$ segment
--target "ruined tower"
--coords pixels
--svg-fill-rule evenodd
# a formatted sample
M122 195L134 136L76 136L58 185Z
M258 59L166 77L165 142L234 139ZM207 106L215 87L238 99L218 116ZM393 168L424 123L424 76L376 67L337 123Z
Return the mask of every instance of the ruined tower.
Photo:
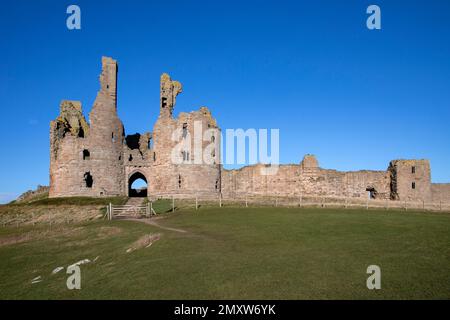
M394 200L411 201L418 200L429 201L432 199L431 188L431 181L430 164L428 160L394 160L390 162L388 170L390 174L390 183L391 199Z
M84 174L90 174L94 181L92 187L95 195L118 195L123 194L124 190L123 183L124 179L123 174L123 166L122 147L124 139L124 132L123 125L117 114L117 79L118 69L117 62L110 58L102 57L102 71L100 77L100 88L89 116L91 129L89 139L91 158L92 167L92 172L85 172Z
M86 195L90 194L89 190L84 188L83 174L86 170L84 161L88 156L82 152L88 148L88 138L90 129L82 113L81 101L69 101L63 100L60 105L60 114L57 119L50 123L50 188L49 193L50 197L55 196L65 196Z
M154 146L154 171L157 175L154 180L156 184L154 193L165 194L176 194L191 195L196 194L218 196L220 189L220 130L207 107L202 107L197 111L193 111L189 113L181 112L176 119L173 115L177 95L182 92L182 85L177 81L173 81L168 74L162 74L160 88L160 113L153 130ZM211 161L205 161L206 156L209 156Z
M51 155L50 172L50 197L73 196L99 196L130 195L134 194L131 185L138 179L142 179L147 183L148 195L154 197L176 194L180 196L198 194L217 196L220 192L220 132L209 110L205 107L189 113L180 113L177 119L172 117L177 95L182 92L181 82L171 80L169 74L161 74L159 116L152 132L138 133L125 136L123 125L117 114L117 63L113 58L103 57L100 79L100 88L89 116L90 124L84 119L80 101L62 101L60 109L60 115L50 126ZM203 154L204 150L212 158L211 162L205 164ZM182 159L179 163L173 158L174 154ZM195 146L200 146L200 154L195 152ZM199 138L199 142L194 142L194 138ZM176 148L181 144L181 149Z
M100 88L90 114L90 125L88 125L83 115L80 102L72 101L62 101L60 109L60 115L56 120L51 122L51 137L50 196L64 196L83 195L88 196L119 195L124 193L124 177L122 153L123 135L123 126L117 115L117 62L110 58L102 57L102 71L100 77Z

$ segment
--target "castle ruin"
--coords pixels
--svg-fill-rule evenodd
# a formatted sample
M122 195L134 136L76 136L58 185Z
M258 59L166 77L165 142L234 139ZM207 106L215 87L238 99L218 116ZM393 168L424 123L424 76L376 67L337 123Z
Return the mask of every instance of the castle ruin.
M179 196L184 197L196 196L233 198L240 195L319 196L362 198L414 201L450 201L450 184L431 184L430 165L428 160L392 160L385 171L372 171L368 170L345 172L320 168L317 159L312 155L306 155L300 164L280 165L276 174L272 175L261 174L265 164L250 165L236 170L225 170L220 163L220 129L208 108L202 107L197 111L179 114L177 118L172 117L177 95L182 92L182 85L165 74L161 75L159 116L151 132L140 134L125 135L124 127L117 114L117 82L118 66L116 60L103 56L100 88L89 116L89 122L83 117L81 102L62 100L60 107L60 115L50 123L50 197L86 196L90 197L113 196L133 196L139 194L130 186L138 179L143 179L147 184L147 190L141 195L155 197ZM177 142L173 138L173 132L179 132L183 137L187 134L194 135L194 123L201 123L202 132L213 128L217 134L210 137L210 141L201 141L204 148L212 142L217 147L210 151L215 162L206 164L193 161L196 155L181 150L182 163L173 163L171 156Z

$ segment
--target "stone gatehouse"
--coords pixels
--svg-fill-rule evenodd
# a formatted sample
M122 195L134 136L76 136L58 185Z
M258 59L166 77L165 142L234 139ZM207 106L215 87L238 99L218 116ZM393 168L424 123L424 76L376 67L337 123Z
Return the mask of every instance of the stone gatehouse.
M142 179L148 183L146 194L156 197L177 196L235 197L243 194L291 196L302 195L366 198L371 197L377 199L439 201L450 200L450 184L431 184L429 160L394 160L390 162L386 171L364 171L344 172L320 168L317 159L312 155L306 155L300 164L280 165L276 175L262 175L263 164L247 166L237 170L225 170L220 163L220 129L208 108L204 107L189 113L181 113L174 119L173 112L177 95L182 92L182 85L165 74L161 75L159 116L151 133L126 135L123 125L117 114L117 84L118 64L113 58L103 57L99 91L89 115L89 122L84 118L80 102L63 100L60 105L60 114L50 125L50 197L88 196L92 197L124 195L131 196L136 192L131 186L135 180ZM192 163L196 155L185 151L180 151L181 163L173 163L172 153L178 142L173 139L174 132L179 132L183 137L187 134L194 135L194 126L199 123L202 131L214 129L209 141L202 141L203 147L213 144L211 155L215 161L211 163Z

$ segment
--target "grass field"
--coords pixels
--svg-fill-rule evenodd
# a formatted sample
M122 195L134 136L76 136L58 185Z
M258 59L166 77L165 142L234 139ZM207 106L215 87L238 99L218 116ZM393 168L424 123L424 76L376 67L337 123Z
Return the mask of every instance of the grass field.
M0 228L0 299L412 299L450 299L450 215L432 213L362 210L263 208L202 208L197 211L188 209L166 214L156 222L161 226L181 229L187 232L178 232L139 222L123 221L97 221L77 225L43 226L12 228ZM53 275L52 270L86 258L93 260L98 257L96 261L81 266L81 290L67 290L65 270ZM373 264L381 267L382 290L368 290L366 286L366 268ZM141 236L158 233L161 237L148 248L141 247L127 254L126 250L136 245ZM42 276L42 282L31 284L31 279Z

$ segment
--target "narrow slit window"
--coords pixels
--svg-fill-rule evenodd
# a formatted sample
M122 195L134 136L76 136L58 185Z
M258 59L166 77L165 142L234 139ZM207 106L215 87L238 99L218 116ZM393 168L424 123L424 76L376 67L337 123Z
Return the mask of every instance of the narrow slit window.
M411 171L412 174L415 174L416 170L416 167L414 166L412 166Z
M182 132L182 137L185 138L187 137L188 131L188 127L187 123L183 123Z
M89 160L90 158L90 154L89 150L85 149L83 151L83 160Z
M86 172L84 175L84 179L86 187L88 188L92 188L93 182L93 178L91 174L89 173L91 172Z
M416 183L414 182L412 182L412 189L415 189L416 187Z
M182 151L181 153L183 161L189 161L190 154L188 154L190 153L186 151Z

